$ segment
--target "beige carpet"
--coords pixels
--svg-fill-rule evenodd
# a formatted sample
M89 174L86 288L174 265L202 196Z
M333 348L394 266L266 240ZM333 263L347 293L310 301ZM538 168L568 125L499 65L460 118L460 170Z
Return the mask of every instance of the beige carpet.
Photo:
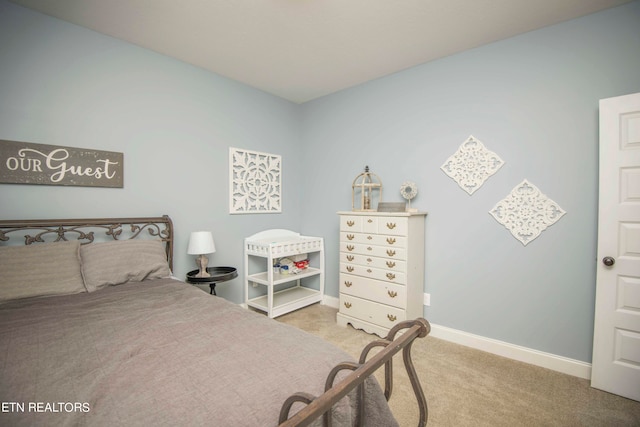
M415 341L412 351L414 361L427 399L429 411L427 425L433 426L640 426L640 403L591 388L589 381L505 358L428 336ZM297 327L332 342L357 358L365 345L376 337L350 327L344 328L337 325L335 319L337 310L317 304L277 318L277 320ZM418 412L414 397L400 357L394 358L394 373L396 377L390 405L401 426L417 426ZM378 375L381 384L383 377Z

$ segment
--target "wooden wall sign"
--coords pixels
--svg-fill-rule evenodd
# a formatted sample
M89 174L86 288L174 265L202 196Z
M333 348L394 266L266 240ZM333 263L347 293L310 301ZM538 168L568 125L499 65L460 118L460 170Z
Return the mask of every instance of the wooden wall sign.
M12 141L0 140L0 183L53 185L74 186L87 186L123 188L123 153L91 150L71 147L58 146Z

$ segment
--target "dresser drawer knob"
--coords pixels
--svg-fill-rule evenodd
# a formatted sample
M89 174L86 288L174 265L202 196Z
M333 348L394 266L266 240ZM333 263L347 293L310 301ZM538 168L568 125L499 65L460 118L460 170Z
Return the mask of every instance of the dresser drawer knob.
M387 223L386 225L388 226L386 227L392 230L396 227L396 224L394 223Z
M351 220L349 220L345 223L350 227L351 227L355 225L355 222Z
M347 236L346 236L348 240L353 240L355 236L352 234L347 234Z
M346 287L350 287L352 286L352 282L349 281L345 281L344 283Z
M346 268L348 272L352 272L354 271L354 267L352 266L347 266Z
M347 245L347 247L346 247L348 251L353 251L355 248L355 246L351 245Z
M373 261L371 258L367 258L366 260L369 264L370 263Z
M366 273L372 273L372 270L370 269L365 270L368 272Z
M367 219L369 220L366 222L371 223L374 221L372 219Z
M391 322L395 322L397 319L398 318L394 315L388 314L387 317Z
M394 238L388 238L386 239L387 243L391 245L396 243L396 239Z
M395 291L388 290L388 294L391 298L395 298L397 296L397 292Z
M374 249L371 247L367 247L368 252L369 251L372 251Z
M387 261L386 263L387 267L392 268L394 268L396 265L396 263L392 261Z
M349 302L345 302L344 305L347 309L350 308L351 308L352 304Z
M352 261L356 258L352 255L347 255L346 258L348 261Z
M370 235L368 236L367 237L368 240L372 240L374 238Z
M392 273L387 273L386 276L389 280L391 280L395 279L396 275Z
M388 256L392 257L396 255L396 251L392 250L387 250L386 252Z

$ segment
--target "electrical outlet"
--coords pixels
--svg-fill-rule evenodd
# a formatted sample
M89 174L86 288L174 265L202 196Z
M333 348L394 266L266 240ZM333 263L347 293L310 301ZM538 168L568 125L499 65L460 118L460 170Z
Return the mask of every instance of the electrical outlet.
M426 306L430 306L430 294L426 293L424 293L424 305Z

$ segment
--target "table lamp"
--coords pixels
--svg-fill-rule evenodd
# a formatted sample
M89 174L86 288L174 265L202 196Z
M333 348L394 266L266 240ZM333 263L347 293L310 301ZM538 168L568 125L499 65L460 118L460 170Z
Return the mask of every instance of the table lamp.
M214 241L211 232L205 231L200 231L196 232L192 232L190 236L188 247L188 255L198 255L196 258L196 264L199 268L199 272L193 277L210 277L210 275L207 271L208 261L207 255L216 252Z

